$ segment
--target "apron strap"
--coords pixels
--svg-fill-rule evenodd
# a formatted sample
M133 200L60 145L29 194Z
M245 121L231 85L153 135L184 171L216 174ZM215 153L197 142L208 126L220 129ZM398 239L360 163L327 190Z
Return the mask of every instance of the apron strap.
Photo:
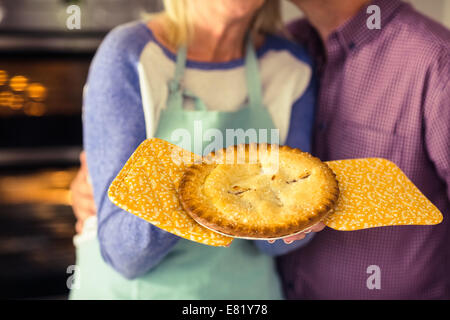
M249 35L247 38L247 45L246 50L245 65L246 81L248 93L249 103L251 108L259 108L263 106L262 95L262 85L259 70L259 65L257 56L253 46L252 37Z
M167 107L171 109L177 109L181 110L183 107L183 97L185 96L190 98L194 100L195 110L198 111L207 111L207 108L203 101L195 95L190 91L184 88L182 84L187 58L187 50L185 46L179 48L177 53L174 77L169 82L169 95L167 105L168 103Z
M184 74L187 57L187 49L184 45L178 49L178 50L176 58L175 73L173 78L171 81L173 86L174 86L173 90L177 90L181 89L181 85Z
M183 102L182 81L184 73L186 63L187 51L185 46L183 46L178 49L176 59L174 76L168 83L169 90L168 95L167 104L166 108L169 109L182 110L183 106Z

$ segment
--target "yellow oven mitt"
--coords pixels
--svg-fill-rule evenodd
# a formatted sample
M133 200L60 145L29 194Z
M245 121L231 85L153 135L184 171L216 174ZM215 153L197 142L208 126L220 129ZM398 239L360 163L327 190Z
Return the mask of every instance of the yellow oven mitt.
M233 238L221 235L201 226L184 211L178 199L177 188L185 168L185 163L189 164L200 157L177 146L160 139L154 138L145 141L138 147L109 187L108 194L110 200L119 207L143 219L164 230L186 239L213 246L227 246L232 242Z
M342 160L326 162L334 172L339 183L340 196L333 212L323 222L330 228L343 231L356 230L376 227L398 225L432 225L440 223L443 217L439 210L432 204L394 163L388 160L379 158L367 158L361 159Z
M213 246L228 246L234 238L221 235L201 226L184 211L178 199L177 188L186 166L200 157L164 140L153 138L143 142L133 154L110 186L108 196L114 204L162 229L186 239ZM335 173L339 183L340 195L334 211L323 222L331 228L344 231L394 225L428 225L437 224L442 221L442 215L438 210L414 185L395 164L385 159L375 158L332 161L327 163Z

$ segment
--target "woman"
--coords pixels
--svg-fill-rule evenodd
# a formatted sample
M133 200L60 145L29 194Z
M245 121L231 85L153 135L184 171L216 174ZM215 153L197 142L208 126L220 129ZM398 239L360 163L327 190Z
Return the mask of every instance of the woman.
M217 129L224 134L226 129L280 129L280 142L308 151L313 117L313 96L310 61L302 49L275 35L279 30L279 4L277 0L224 0L220 1L198 0L166 0L164 13L147 23L131 23L114 29L103 42L94 59L89 74L84 104L84 140L97 210L97 224L94 218L87 220L82 233L75 238L79 281L72 290L70 298L125 299L277 299L282 297L279 282L272 258L262 253L280 254L299 246L300 242L290 246L280 243L271 247L263 241L234 240L229 248L217 248L205 246L183 239L159 229L113 205L106 196L109 185L132 153L145 138L158 137L174 143L172 135L176 129L186 129L193 137L193 123L200 120L204 130ZM292 121L301 123L302 130L288 137L288 130Z

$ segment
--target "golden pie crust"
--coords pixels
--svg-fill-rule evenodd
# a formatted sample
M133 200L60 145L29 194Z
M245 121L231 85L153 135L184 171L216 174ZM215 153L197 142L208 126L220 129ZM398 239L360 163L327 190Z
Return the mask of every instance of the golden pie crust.
M181 179L178 192L182 206L194 220L206 227L223 234L235 237L262 239L280 238L300 232L323 220L335 205L339 195L338 183L334 174L327 164L307 153L291 147L266 144L249 144L228 147L205 157L201 163L192 165L186 169Z

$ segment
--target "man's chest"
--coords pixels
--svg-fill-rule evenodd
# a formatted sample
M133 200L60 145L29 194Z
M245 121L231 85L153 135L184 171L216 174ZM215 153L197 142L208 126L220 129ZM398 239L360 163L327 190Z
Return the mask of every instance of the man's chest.
M351 54L330 56L326 64L321 68L319 93L316 114L314 147L317 155L326 160L366 157L382 157L390 159L398 163L402 158L405 144L413 146L415 150L421 146L422 116L422 94L425 81L419 72L404 73L404 66L407 61L403 61L397 57L388 57L380 59L374 55Z

